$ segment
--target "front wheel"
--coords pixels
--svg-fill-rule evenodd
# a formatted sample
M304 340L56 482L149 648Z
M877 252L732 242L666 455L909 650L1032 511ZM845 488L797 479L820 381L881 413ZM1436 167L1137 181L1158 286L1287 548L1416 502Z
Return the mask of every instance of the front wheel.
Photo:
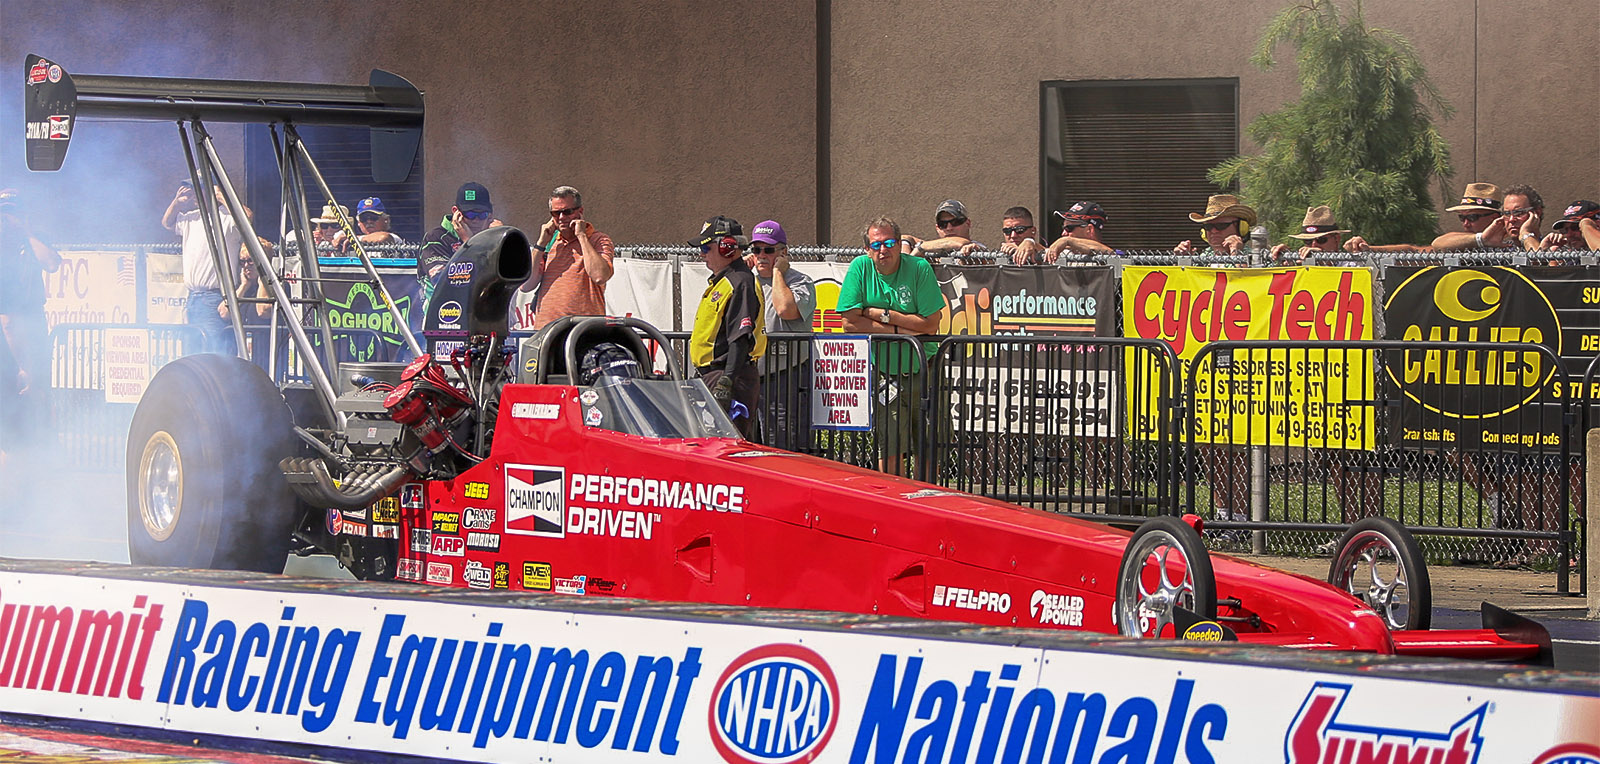
M1340 541L1327 578L1330 584L1354 595L1382 616L1390 630L1427 630L1431 622L1431 586L1423 555L1414 538L1406 528L1395 520L1384 517L1367 517L1353 524Z
M1121 635L1139 638L1176 638L1175 607L1182 607L1209 621L1216 616L1216 584L1209 555L1197 531L1177 518L1162 516L1148 519L1131 537L1123 555L1118 575L1114 615Z
M293 528L295 501L277 461L297 451L291 411L278 389L260 368L237 357L209 354L184 357L163 367L154 377L135 411L128 436L126 478L129 557L134 564L194 568L282 572Z

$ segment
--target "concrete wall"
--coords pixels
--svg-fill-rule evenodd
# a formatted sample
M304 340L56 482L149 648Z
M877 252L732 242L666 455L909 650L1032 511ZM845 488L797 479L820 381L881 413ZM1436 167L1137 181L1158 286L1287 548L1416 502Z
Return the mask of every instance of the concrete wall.
M748 223L775 216L800 240L853 244L861 222L878 213L896 215L912 233L930 234L934 206L950 195L968 202L984 241L998 240L998 214L1013 203L1039 208L1039 82L1049 80L1239 77L1242 125L1298 94L1291 61L1265 73L1247 64L1260 31L1285 0L1245 0L1225 6L1114 0L1042 1L782 0L757 4L732 0L556 3L258 0L223 2L76 0L51 4L0 0L0 58L14 74L28 51L51 57L77 72L361 83L373 67L406 75L427 94L426 195L430 217L446 210L460 181L476 178L490 186L504 220L532 228L545 220L545 194L559 182L584 189L590 218L621 241L682 241L710 214L727 213ZM1457 167L1448 195L1474 180L1537 185L1554 215L1570 199L1600 197L1600 100L1578 98L1600 75L1594 17L1558 0L1411 0L1367 3L1368 22L1409 37L1458 115L1442 125ZM182 164L171 125L84 124L59 176L32 177L21 166L20 77L0 86L0 183L23 186L47 203L46 222L76 241L164 239L155 224ZM831 47L829 88L819 95L816 80L817 8L831 17L822 43ZM816 125L818 96L831 100L829 151L818 157ZM238 144L237 129L222 128L223 143ZM817 234L819 193L827 231ZM819 160L832 167L819 184Z

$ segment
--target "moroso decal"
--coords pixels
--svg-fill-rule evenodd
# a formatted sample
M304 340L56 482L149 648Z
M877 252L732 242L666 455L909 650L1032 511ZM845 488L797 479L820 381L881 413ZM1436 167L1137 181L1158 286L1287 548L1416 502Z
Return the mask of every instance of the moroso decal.
M1286 764L1316 764L1333 761L1355 761L1376 763L1426 761L1430 764L1470 764L1477 762L1482 745L1481 729L1488 707L1487 701L1442 732L1424 731L1340 722L1338 718L1352 685L1320 682L1312 688L1285 736Z
M746 652L731 662L713 687L709 720L712 743L728 764L770 764L811 761L823 751L837 724L841 697L832 669L818 653L794 643L763 646Z
M565 508L563 493L565 482L565 469L557 466L506 464L505 469L505 533L560 538L564 537L563 517Z

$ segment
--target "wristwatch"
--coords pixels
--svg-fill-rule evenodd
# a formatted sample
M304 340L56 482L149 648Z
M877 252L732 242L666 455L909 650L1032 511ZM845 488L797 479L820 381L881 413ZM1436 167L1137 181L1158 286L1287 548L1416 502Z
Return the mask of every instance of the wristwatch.
M881 313L880 322L885 324L889 323L890 313L889 309L885 308L881 308Z

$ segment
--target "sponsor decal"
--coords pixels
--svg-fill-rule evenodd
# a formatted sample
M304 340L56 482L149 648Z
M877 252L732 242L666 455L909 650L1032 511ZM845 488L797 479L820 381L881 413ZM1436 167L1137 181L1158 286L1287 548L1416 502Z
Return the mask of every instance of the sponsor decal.
M454 534L459 532L461 512L449 512L435 511L430 515L433 534Z
M559 417L560 405L555 403L540 403L521 402L512 404L512 418L525 419L554 420Z
M430 529L424 528L413 528L410 532L410 550L415 553L427 553L431 548L431 541L432 533Z
M499 589L509 589L509 585L510 567L508 563L500 561L493 562L492 579L492 588Z
M563 488L566 482L564 468L538 465L505 464L505 510L504 529L506 533L557 538L565 537L563 518L565 507Z
M1222 705L1194 703L1194 679L1178 679L1167 693L1156 689L1150 697L1135 695L1119 701L1099 693L1069 692L1045 685L1029 690L1015 703L1022 665L1002 664L997 672L987 668L974 669L964 686L946 677L923 677L924 657L907 657L902 668L896 655L883 653L879 659L851 749L851 762L921 761L925 752L954 750L948 761L1002 761L1001 734L1013 741L1029 741L1027 762L1203 762L1228 761L1208 749L1208 743L1221 742L1231 725ZM1019 750L1008 746L1005 761L1022 761Z
M398 523L400 519L400 503L398 497L389 496L381 499L372 505L370 518L373 523Z
M460 329L459 321L462 313L461 304L457 301L452 300L444 303L438 309L439 328L446 329Z
M70 140L70 126L71 118L67 115L51 115L48 119L48 140Z
M768 456L775 456L796 455L790 452L774 451L752 450L748 450L724 454L724 458L752 458Z
M488 483L484 482L468 482L465 486L463 492L463 497L469 499L488 500L490 488Z
M454 284L464 284L470 280L474 267L474 263L469 261L461 261L457 262L450 262L447 266L446 273L446 277L449 283Z
M1600 746L1581 743L1570 743L1557 746L1546 751L1534 760L1532 764L1600 764Z
M619 583L615 581L596 576L586 576L586 588L593 592L601 594L614 594L618 592Z
M56 83L60 81L63 75L63 70L59 65L51 64L49 68L48 78L51 83Z
M460 351L464 348L464 343L458 340L439 340L434 345L434 355L443 358L450 358Z
M494 508L480 508L468 507L463 510L461 523L464 528L478 530L488 530L494 528L497 512Z
M579 399L580 403L586 406L592 406L598 401L598 393L591 389L586 389L579 394Z
M436 534L433 535L429 554L437 556L447 556L458 557L463 556L466 544L465 539L459 536Z
M1009 593L977 590L939 585L935 586L932 603L936 606L970 610L981 610L998 613L1008 613L1011 608L1012 598Z
M622 509L570 507L567 512L566 532L571 535L584 535L651 540L655 524L661 519L660 513Z
M745 487L736 485L655 479L653 478L575 473L572 477L567 498L573 502L615 504L641 508L680 509L742 513L745 505Z
M338 535L343 521L340 511L333 509L328 509L326 515L326 529L330 535Z
M550 591L552 587L552 567L549 563L539 562L523 562L522 567L522 588L529 590Z
M1443 731L1426 731L1347 722L1339 719L1352 685L1319 681L1311 690L1285 736L1286 764L1317 764L1335 761L1354 761L1379 763L1424 761L1441 764L1472 764L1478 760L1483 741L1481 729L1489 704L1485 702Z
M536 357L529 357L524 364L524 371L528 374L534 374L537 372L538 362Z
M468 560L465 565L462 576L470 588L485 589L491 588L492 572L490 568L475 560Z
M423 581L423 565L421 560L414 558L401 558L397 561L396 568L396 579L410 581Z
M341 522L339 533L345 535L357 536L364 537L368 535L366 524L345 520Z
M41 59L29 68L27 80L28 84L33 85L41 84L46 81L51 64L46 60Z
M603 414L598 408L593 407L586 409L584 417L585 424L592 427L599 427L603 422Z
M86 696L143 699L145 690L143 682L154 639L163 626L163 604L150 603L147 595L136 595L128 606L117 609L92 609L5 600L0 619L8 628L0 631L0 654L6 657L0 672L0 688L53 691Z
M962 496L963 494L957 492L934 489L924 489L913 492L902 494L903 498L910 499L918 499L949 496Z
M1083 623L1084 600L1081 596L1053 594L1040 590L1035 590L1030 597L1029 613L1040 625L1052 625L1072 627L1082 627Z
M454 580L454 569L451 563L430 561L427 565L426 572L427 583L447 585L452 584Z
M812 761L824 750L836 727L840 711L840 692L832 669L818 653L796 644L781 644L758 647L739 656L723 672L712 689L709 722L712 743L727 764L775 764ZM880 747L878 761L898 761L899 757L885 758ZM860 749L852 760L865 761L865 751Z
M368 507L362 507L358 509L343 511L342 514L343 518L348 519L359 519L363 520L367 519Z
M423 491L423 485L419 483L406 483L401 486L399 501L402 509L420 509L424 506Z
M466 535L465 544L468 549L479 551L500 552L500 534L478 531L471 531Z
M562 594L578 596L582 596L586 595L586 576L581 575L569 578L555 578L553 581L553 591L558 594Z
M373 538L394 539L398 539L399 535L399 526L391 524L374 524L371 528L371 534Z
M1221 625L1213 621L1200 621L1189 626L1182 635L1181 639L1188 641L1213 642L1220 642L1224 640L1224 630Z

